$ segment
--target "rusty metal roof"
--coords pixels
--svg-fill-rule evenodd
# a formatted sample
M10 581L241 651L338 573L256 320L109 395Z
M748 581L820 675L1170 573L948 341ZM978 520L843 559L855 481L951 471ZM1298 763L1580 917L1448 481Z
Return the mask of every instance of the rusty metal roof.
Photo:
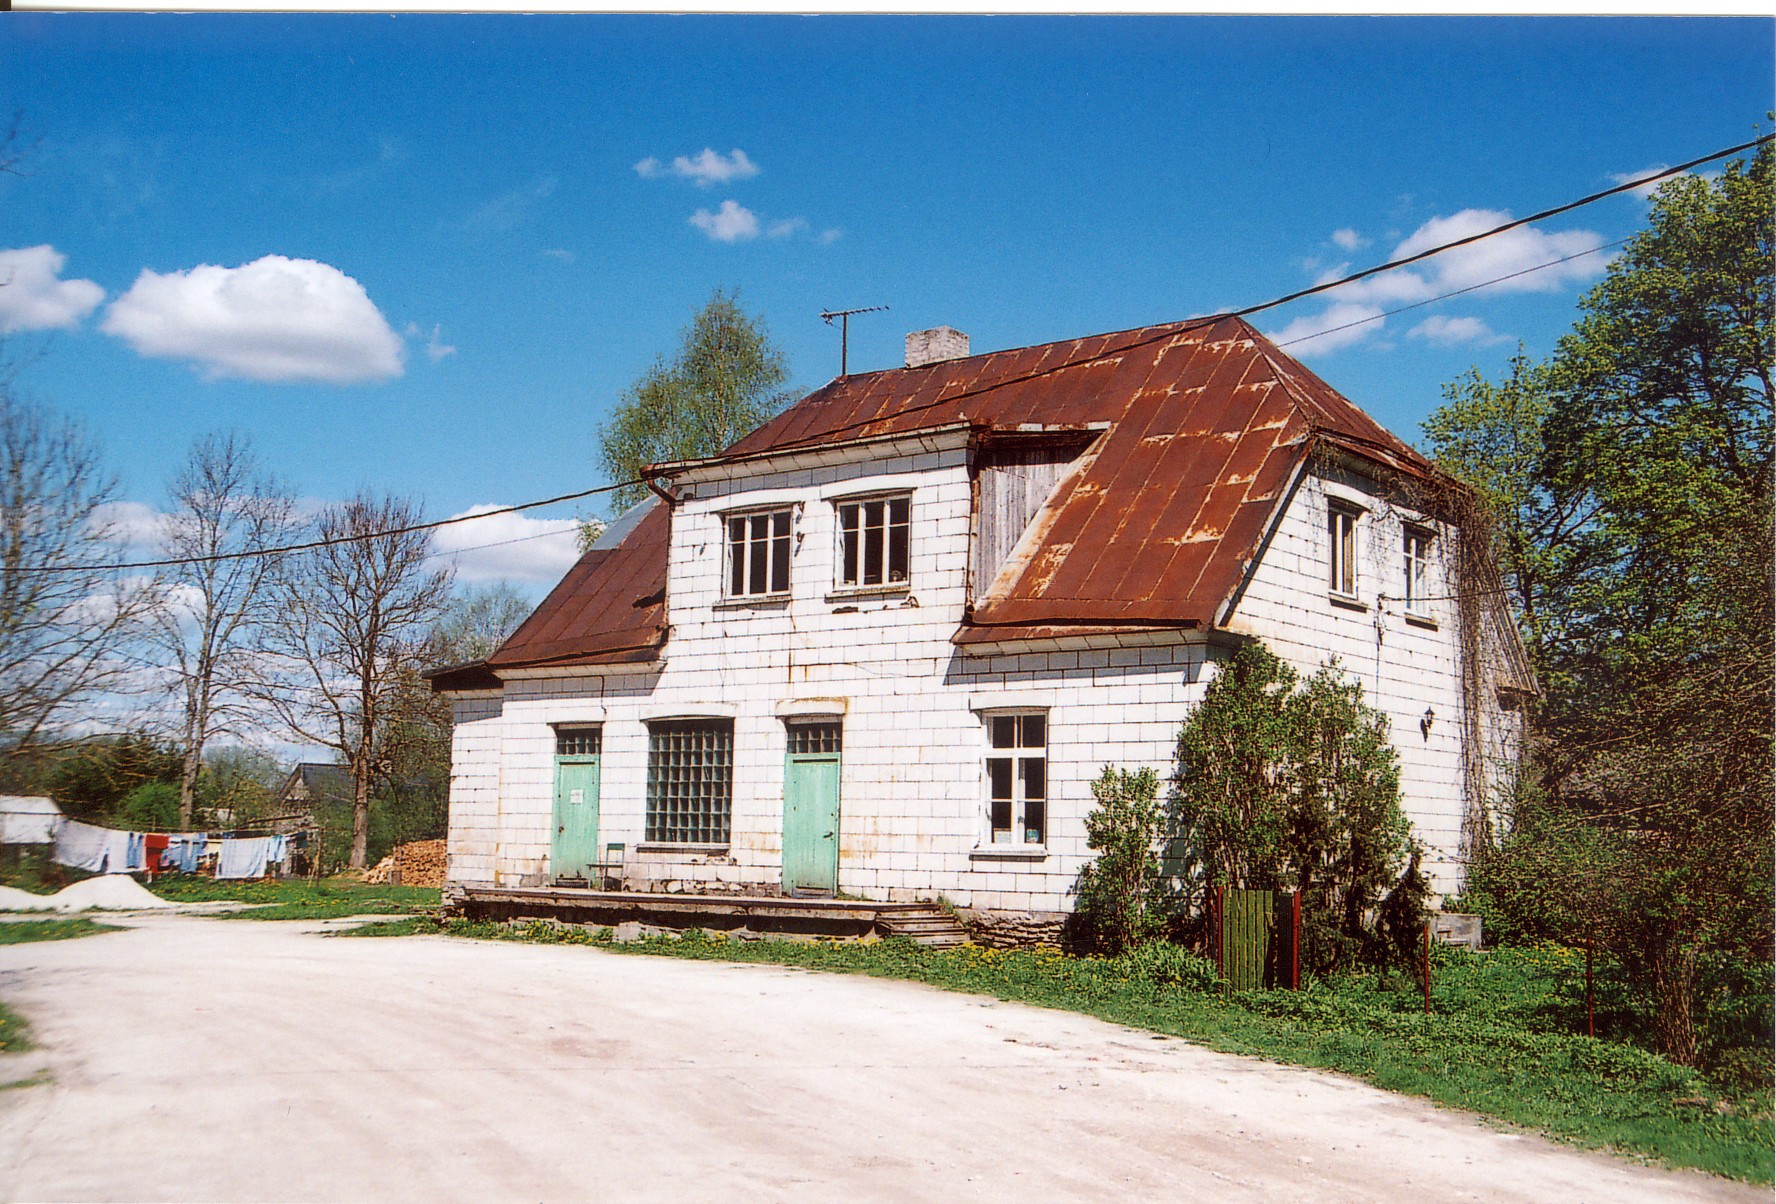
M629 663L653 659L665 639L667 624L665 598L669 520L666 507L651 499L646 509L626 532L616 532L611 547L597 546L588 551L508 640L484 662L489 669Z
M1215 317L834 379L715 458L753 456L966 424L985 436L1030 427L1101 429L1088 459L1032 521L1040 529L1020 573L1000 575L1000 588L982 598L955 639L962 645L1119 630L1213 626L1239 586L1292 481L1316 446L1324 445L1414 478L1435 472L1425 459L1240 319ZM495 670L520 666L594 664L651 659L665 640L668 513L658 504L614 548L590 551L486 665Z

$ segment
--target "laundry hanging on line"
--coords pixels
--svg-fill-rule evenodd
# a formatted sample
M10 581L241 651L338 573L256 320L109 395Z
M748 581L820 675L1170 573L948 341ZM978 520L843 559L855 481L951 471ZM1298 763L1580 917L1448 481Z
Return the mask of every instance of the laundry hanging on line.
M287 853L287 839L283 834L263 837L223 839L215 873L217 879L255 878L265 875L267 864L283 862Z
M144 868L144 834L110 829L87 824L77 820L63 820L57 830L54 859L60 864L96 873L124 873Z

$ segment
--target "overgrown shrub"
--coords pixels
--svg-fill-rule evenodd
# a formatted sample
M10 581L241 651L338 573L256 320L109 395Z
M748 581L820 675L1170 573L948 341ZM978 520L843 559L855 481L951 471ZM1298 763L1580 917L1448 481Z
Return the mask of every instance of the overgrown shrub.
M1157 848L1162 832L1162 812L1158 797L1159 778L1153 769L1145 767L1133 772L1106 766L1091 786L1098 805L1085 817L1088 846L1099 854L1081 869L1075 888L1077 899L1074 917L1077 938L1090 947L1110 955L1119 954L1160 933L1169 911Z
M1221 669L1179 735L1168 817L1172 850L1198 934L1206 930L1209 900L1216 887L1301 891L1303 904L1303 967L1324 974L1383 959L1389 946L1368 928L1368 921L1386 891L1394 890L1391 926L1421 924L1427 891L1402 879L1411 847L1410 826L1400 807L1397 756L1386 738L1387 718L1364 702L1361 688L1331 663L1305 681L1260 644L1244 645Z
M179 791L176 785L162 781L152 781L135 786L117 805L112 817L118 826L133 831L164 831L177 829L179 816Z

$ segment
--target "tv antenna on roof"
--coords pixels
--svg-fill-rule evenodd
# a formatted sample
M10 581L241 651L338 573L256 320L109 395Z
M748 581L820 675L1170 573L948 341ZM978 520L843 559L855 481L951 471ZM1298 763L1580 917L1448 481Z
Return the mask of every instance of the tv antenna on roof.
M850 316L865 313L886 311L891 307L885 306L869 307L835 311L824 311L819 315L828 326L832 325L834 317L841 320L841 377L848 375L848 321Z

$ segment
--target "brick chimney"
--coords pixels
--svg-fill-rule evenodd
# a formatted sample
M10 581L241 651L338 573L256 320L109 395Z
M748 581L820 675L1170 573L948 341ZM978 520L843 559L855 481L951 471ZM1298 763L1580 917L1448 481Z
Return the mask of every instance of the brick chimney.
M906 367L911 368L968 356L970 343L967 335L948 326L940 327L909 333L905 341L905 353Z

